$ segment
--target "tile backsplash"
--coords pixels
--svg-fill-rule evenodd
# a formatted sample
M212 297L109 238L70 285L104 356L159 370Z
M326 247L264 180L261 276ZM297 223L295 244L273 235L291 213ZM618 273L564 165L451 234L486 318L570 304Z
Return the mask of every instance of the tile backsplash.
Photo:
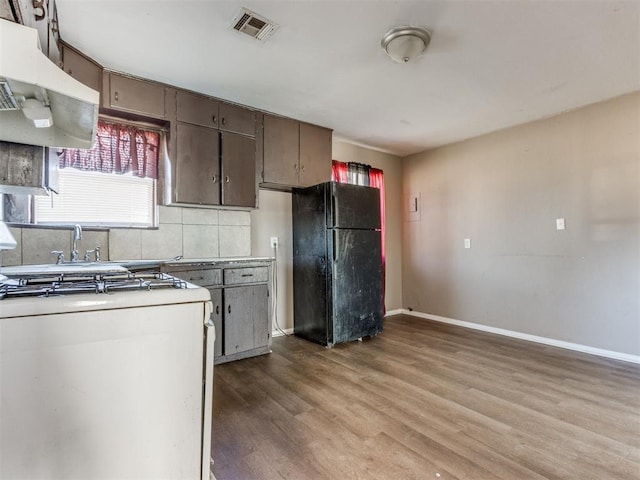
M111 229L107 231L84 231L78 249L82 258L85 251L100 246L102 260L161 259L168 259L180 255L187 259L225 257L251 256L251 222L250 211L220 210L159 206L159 228L154 230L136 229ZM72 241L72 232L70 228L60 229L15 228L9 228L18 243L16 249L0 252L1 265L12 265L46 263L54 263L57 257L49 252L53 250L62 250L65 254L65 258L69 260Z

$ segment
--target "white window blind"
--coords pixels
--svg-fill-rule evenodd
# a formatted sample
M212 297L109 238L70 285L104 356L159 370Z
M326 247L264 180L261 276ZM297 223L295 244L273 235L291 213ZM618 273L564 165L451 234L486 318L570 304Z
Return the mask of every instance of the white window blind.
M39 224L63 224L76 223L95 226L120 226L143 227L154 226L156 180L149 178L140 178L130 173L124 174L114 174L83 171L72 168L64 168L59 171L59 194L53 194L48 197L44 196L34 197L34 221Z

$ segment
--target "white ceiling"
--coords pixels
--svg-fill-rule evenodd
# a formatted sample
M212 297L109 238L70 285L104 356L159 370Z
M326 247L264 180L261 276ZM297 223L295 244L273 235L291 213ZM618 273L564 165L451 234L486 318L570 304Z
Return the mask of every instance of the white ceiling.
M62 38L107 67L208 94L335 129L335 136L402 156L523 123L640 89L640 1L385 1L273 0L187 1L57 0ZM381 37L390 27L407 24L425 27L432 33L432 42L416 63L400 64L391 61L380 47ZM281 26L264 44L230 28L230 23L243 5Z

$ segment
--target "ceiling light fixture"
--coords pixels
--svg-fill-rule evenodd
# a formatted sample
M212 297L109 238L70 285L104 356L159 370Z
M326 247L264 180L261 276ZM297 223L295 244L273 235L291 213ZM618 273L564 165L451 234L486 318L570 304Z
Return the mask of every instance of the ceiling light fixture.
M404 26L391 28L382 38L381 43L382 47L390 58L399 63L405 63L409 62L422 53L426 48L430 42L431 38L429 32L425 29L420 27Z

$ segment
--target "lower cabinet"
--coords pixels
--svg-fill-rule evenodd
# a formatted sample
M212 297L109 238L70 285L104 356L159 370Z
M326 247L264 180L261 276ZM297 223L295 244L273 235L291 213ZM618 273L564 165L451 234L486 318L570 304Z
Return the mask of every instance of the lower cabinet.
M267 285L254 285L252 286L241 286L224 288L224 355L236 354L269 345L270 336L267 330L268 302L268 292Z
M194 284L206 287L210 292L212 304L212 319L215 325L216 337L214 347L214 356L216 364L268 353L271 351L271 277L272 265L270 260L248 262L239 265L239 262L221 262L189 264L185 263L164 265L163 271Z

